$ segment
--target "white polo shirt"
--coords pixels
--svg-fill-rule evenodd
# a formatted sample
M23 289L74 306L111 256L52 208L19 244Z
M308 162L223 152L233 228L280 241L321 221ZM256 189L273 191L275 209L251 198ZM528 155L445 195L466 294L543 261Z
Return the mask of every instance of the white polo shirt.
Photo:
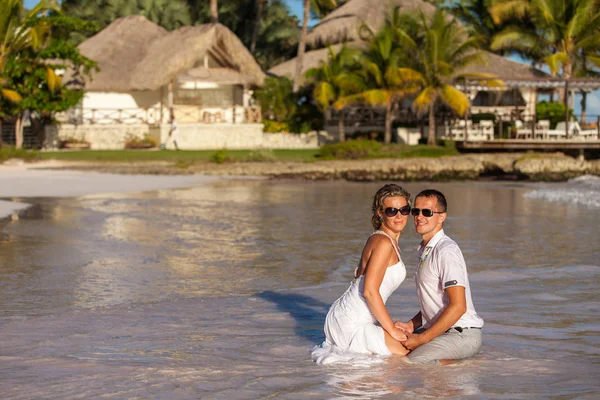
M458 327L482 327L484 322L477 314L473 305L466 266L462 253L458 245L441 230L429 242L424 248L421 244L418 249L419 257L419 262L415 276L417 291L423 322L423 327L427 329L436 322L450 301L444 289L455 286L463 286L465 291L467 310L453 326Z

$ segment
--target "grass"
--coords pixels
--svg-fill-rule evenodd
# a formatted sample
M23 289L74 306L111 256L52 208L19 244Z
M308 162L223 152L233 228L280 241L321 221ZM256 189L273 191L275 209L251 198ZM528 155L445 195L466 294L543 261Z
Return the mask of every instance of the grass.
M16 149L13 147L0 147L0 163L13 158L17 158L22 159L26 161L34 161L40 159L40 152L32 150Z
M67 151L45 152L39 153L41 159L46 160L82 161L95 162L135 162L162 161L173 162L179 164L187 164L195 162L207 162L212 161L213 154L224 150L178 151L154 151L132 150L112 150L108 151L96 150L92 151L88 150L80 151ZM275 161L294 161L299 162L314 161L317 150L272 150ZM247 161L250 157L257 152L251 150L226 150L227 156L233 161Z
M29 150L19 150L9 147L0 148L0 163L12 158L20 158L27 161L46 160L76 161L105 163L158 162L162 161L174 163L178 167L184 168L192 164L200 162L213 162L217 159L224 158L224 162L233 161L241 162L256 161L270 162L274 161L287 162L312 162L324 159L336 159L320 156L319 149L285 150L217 150L183 151L135 150L86 150L41 152ZM361 158L393 158L436 157L459 154L452 141L442 146L433 147L425 145L410 146L393 144L378 148ZM350 142L345 142L345 147ZM345 158L341 156L337 158Z

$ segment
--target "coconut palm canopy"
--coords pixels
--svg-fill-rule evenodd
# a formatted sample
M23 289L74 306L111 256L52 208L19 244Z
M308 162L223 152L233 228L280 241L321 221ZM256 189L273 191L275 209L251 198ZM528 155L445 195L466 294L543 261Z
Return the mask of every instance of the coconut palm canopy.
M223 25L217 24L208 24L184 27L170 32L141 16L131 16L118 19L94 36L82 43L79 47L82 54L97 62L101 71L94 75L94 79L86 84L86 89L94 91L116 91L155 90L159 88L191 70L197 70L192 75L211 82L247 84L256 87L263 83L265 75L255 59L233 32ZM196 67L203 66L205 54L218 64L217 68L210 67L203 74Z
M309 46L316 47L349 41L359 40L359 28L364 24L374 31L378 31L384 24L388 15L389 11L399 6L402 11L416 10L422 11L426 14L432 14L437 10L435 6L422 0L351 0L328 15L312 28L307 37L307 43Z

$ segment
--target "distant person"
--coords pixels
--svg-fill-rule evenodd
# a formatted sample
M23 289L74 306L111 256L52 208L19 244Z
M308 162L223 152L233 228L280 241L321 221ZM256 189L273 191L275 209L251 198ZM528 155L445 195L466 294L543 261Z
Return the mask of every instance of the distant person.
M167 140L165 145L164 148L168 149L171 143L172 143L175 149L175 150L179 150L178 144L177 143L178 125L175 116L174 112L171 108L169 121L170 127Z
M320 346L315 346L312 350L312 358L318 363L327 364L339 361L351 361L357 354L396 355L406 355L409 351L400 343L408 338L403 330L396 327L386 308L385 304L388 298L404 280L406 276L406 269L401 259L398 240L408 220L411 208L410 203L410 194L400 186L393 184L387 184L379 189L375 194L372 205L372 224L375 230L370 236L362 252L361 260L355 271L354 279L344 294L331 306L327 315L324 328L326 339Z
M429 189L421 192L416 196L414 207L411 212L414 217L416 231L423 237L419 249L419 262L415 275L420 312L407 323L396 323L396 327L412 332L402 344L411 351L407 358L414 363L433 363L448 364L455 360L471 357L478 353L482 343L482 329L484 322L477 314L473 305L465 260L458 245L444 233L443 224L447 215L447 204L445 196L440 191Z

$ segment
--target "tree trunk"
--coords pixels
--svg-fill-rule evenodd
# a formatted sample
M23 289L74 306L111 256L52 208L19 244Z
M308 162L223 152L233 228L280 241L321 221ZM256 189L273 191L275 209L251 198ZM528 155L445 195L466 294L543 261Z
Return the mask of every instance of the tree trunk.
M16 119L15 126L15 147L18 149L22 149L24 140L23 135L23 112L20 112Z
M256 47L257 38L260 27L260 24L262 16L263 7L266 0L256 0L257 8L256 15L253 28L251 43L250 48L250 52L254 55Z
M392 124L393 120L392 111L392 105L393 104L389 103L386 108L385 129L384 138L384 142L385 144L389 144L391 143L392 133Z
M310 6L310 0L304 0L304 7L303 22L301 31L296 60L296 66L294 78L293 91L296 92L298 91L302 77L303 62L306 45L306 39L308 31L308 25Z
M565 105L568 106L568 99L569 93L565 86L564 88L559 89L560 102ZM568 63L564 65L563 70L562 78L566 81L570 79L572 74L572 65Z
M587 98L587 92L585 91L581 91L581 96L582 96L580 104L581 104L581 119L580 117L581 124L585 124L586 122L586 118Z
M218 21L218 9L217 0L210 0L210 7L211 19L211 23L217 23Z
M340 143L345 141L345 130L344 123L343 114L339 116L338 123L338 140Z
M436 142L436 137L435 139L436 134L435 115L435 104L432 103L429 108L429 131L427 144L430 145L435 146Z

